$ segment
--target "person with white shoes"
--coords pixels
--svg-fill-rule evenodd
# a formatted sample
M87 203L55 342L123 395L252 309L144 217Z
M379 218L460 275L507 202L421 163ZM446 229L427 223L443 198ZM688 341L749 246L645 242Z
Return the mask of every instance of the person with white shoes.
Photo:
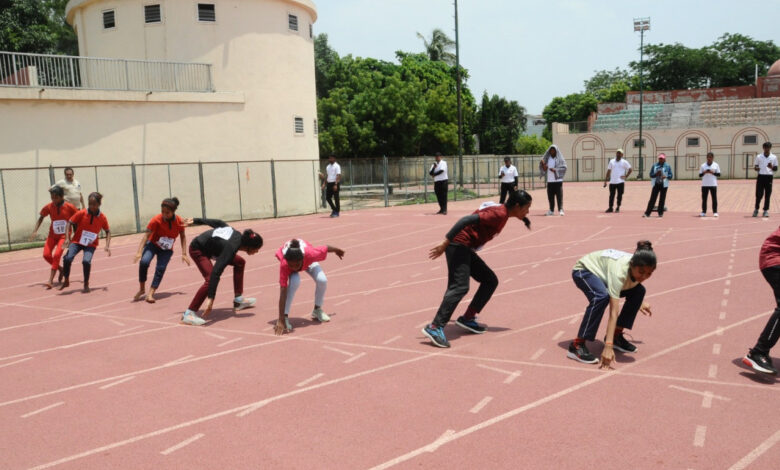
M772 191L773 177L778 168L778 161L776 156L771 153L772 142L765 142L763 145L763 153L756 156L754 164L754 170L758 172L756 183L756 191L755 208L752 217L758 217L759 208L762 197L764 198L763 213L763 217L769 217L770 200Z
M656 201L660 194L660 199L658 203L658 216L663 217L665 206L666 196L670 180L673 179L673 172L670 165L666 161L666 157L664 153L659 153L657 162L653 164L649 173L652 187L651 194L647 207L643 215L646 218L650 217L651 213L655 206Z
M699 175L702 179L702 211L700 215L702 217L706 217L707 209L707 204L708 194L712 194L712 208L714 217L718 217L717 184L717 178L721 176L719 164L714 161L714 154L711 152L707 152L707 162L701 165Z
M567 167L564 156L556 145L551 145L544 154L540 162L540 169L546 173L547 181L547 193L549 206L549 210L545 215L550 216L554 215L555 201L557 200L559 215L564 216L563 203L563 191L562 187Z
M516 191L518 188L518 184L519 174L516 167L512 165L511 158L507 156L504 160L505 165L500 168L498 176L500 180L500 204L504 204L507 196L511 191Z
M606 187L609 181L609 204L606 213L612 213L615 200L615 196L617 193L617 208L613 212L620 212L626 179L631 175L632 168L629 162L623 158L623 149L617 149L615 158L609 161L603 187Z
M316 281L314 308L311 313L311 318L320 322L330 322L330 317L323 311L322 307L327 286L327 278L319 263L327 258L327 253L335 253L341 260L346 252L339 248L327 245L313 246L301 239L293 239L285 243L275 254L280 263L280 279L279 316L274 329L276 335L281 335L286 332L291 332L293 328L289 320L289 315L295 294L300 284L300 272L305 271Z

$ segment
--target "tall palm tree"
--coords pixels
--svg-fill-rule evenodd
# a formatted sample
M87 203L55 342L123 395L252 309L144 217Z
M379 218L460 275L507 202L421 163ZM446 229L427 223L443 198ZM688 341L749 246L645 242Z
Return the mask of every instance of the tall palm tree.
M455 65L455 54L451 53L455 46L455 42L440 29L437 28L432 31L430 42L421 34L417 31L417 36L423 41L426 51L426 53L432 61L441 61L453 66Z

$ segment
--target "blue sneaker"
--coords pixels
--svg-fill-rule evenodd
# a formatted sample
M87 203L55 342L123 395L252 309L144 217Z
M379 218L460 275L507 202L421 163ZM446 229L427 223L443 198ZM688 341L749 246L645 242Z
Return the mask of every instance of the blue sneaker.
M443 348L449 348L450 345L445 336L442 327L437 327L433 325L427 325L420 331L432 341L435 346Z
M465 316L461 316L456 320L456 324L462 328L476 334L482 334L486 332L486 326L478 323L474 318L470 319L466 319Z

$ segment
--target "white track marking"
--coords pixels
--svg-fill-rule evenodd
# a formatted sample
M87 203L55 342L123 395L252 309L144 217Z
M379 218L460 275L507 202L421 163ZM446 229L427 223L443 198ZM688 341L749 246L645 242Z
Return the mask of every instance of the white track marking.
M501 282L506 283L507 283L511 282L513 278L509 278L507 279Z
M238 338L231 339L217 345L217 347L222 347L242 340L243 339L242 337L238 337Z
M146 325L140 325L133 327L122 330L121 330L117 333L121 334L135 330L141 328L142 328Z
M395 281L387 285L387 287L392 287L397 285L401 283L403 281L397 280L399 281Z
M66 313L65 313L53 316L48 318L50 320L58 319L69 316L74 315L79 315L76 313L72 312L68 312Z
M711 378L715 378L717 377L718 367L717 365L713 364L712 363L709 367L708 372L708 377Z
M532 362L533 361L538 360L541 355L546 351L545 348L541 348L535 352L531 357Z
M185 440L180 443L173 446L161 452L162 455L168 455L175 451L180 449L204 437L204 434L200 433Z
M167 366L175 365L179 363L190 359L196 357L193 355L188 355L177 359L176 359L165 364Z
M118 321L117 320L109 319L108 321L118 326L126 326L126 324Z
M769 438L728 469L731 470L743 470L753 463L758 458L778 442L780 442L780 431L777 431Z
M327 346L323 346L323 349L325 349L339 353L348 356L354 356L354 353L343 350L329 346L325 345Z
M555 341L561 338L565 333L565 331L563 330L559 330L552 338L552 340Z
M339 306L347 303L351 301L351 299L347 299L333 305L335 306Z
M485 407L493 398L494 397L487 396L484 398L468 411L475 414L477 413Z
M361 352L343 361L345 363L349 363L353 362L362 357L366 355L366 353L365 352Z
M134 379L136 377L134 376L129 376L131 377L126 377L122 379L99 387L102 390L104 390L115 386Z
M300 382L295 385L298 387L302 387L312 382L317 380L323 376L324 376L324 373L318 373L311 377Z
M411 278L415 278L420 276L423 274L421 273L415 273L410 276Z
M707 426L697 425L695 432L693 445L696 447L704 447L706 436Z
M224 336L222 336L218 334L207 331L203 333L206 335L219 339L224 340L228 339Z
M397 335L399 336L395 336L381 343L382 345L386 345L391 343L394 342L402 337L403 336Z
M724 308L728 305L728 299L723 299L721 302L721 307Z
M579 315L574 315L569 322L570 326L578 322L580 319Z
M723 292L724 297L725 296L728 296L730 294L730 290L729 288L725 288Z
M727 315L726 316L726 312L720 312L719 315L719 320L725 320Z
M455 434L455 431L451 429L448 429L438 438L432 443L425 447L425 451L432 453L436 451L440 446L444 444L450 440L451 436Z
M489 370L505 374L508 376L504 381L505 384L509 384L522 374L522 372L518 370L514 371L510 371L481 364L477 364L477 367L480 367Z
M9 366L27 361L33 359L32 357L27 357L16 361L3 364L0 364L0 368L3 368Z
M721 344L719 343L717 343L713 345L712 352L713 355L719 355L721 351Z
M674 385L669 385L669 389L670 388L702 396L703 398L702 407L708 408L711 407L712 399L717 399L723 401L730 401L731 399L727 397L716 395L709 391L704 391L704 392ZM709 403L709 405L705 407L705 401Z
M59 402L31 412L21 415L21 418L27 418L49 410L59 406L65 403L64 400L63 402Z

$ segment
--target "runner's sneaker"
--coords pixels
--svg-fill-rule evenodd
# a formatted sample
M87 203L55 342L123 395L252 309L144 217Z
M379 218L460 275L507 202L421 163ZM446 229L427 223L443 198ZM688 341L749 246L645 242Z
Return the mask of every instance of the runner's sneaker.
M445 336L442 327L437 327L433 325L427 325L420 331L432 341L434 345L443 348L449 348L450 345Z
M195 326L200 326L206 323L207 321L197 315L197 314L190 311L186 311L182 316L181 323L187 324Z
M623 334L616 334L613 341L613 348L619 351L626 353L632 353L637 351L637 347L633 344L626 340Z
M609 208L604 212L607 213L612 213L613 211L613 210L611 207Z
M553 215L553 211L547 211L545 214L545 216L551 216Z
M718 217L719 217L718 213L717 212L713 214L713 217L717 218Z
M767 218L769 217L769 211L763 211L763 213L762 217Z
M285 327L289 333L293 331L293 328L291 324L287 315L285 315Z
M486 328L485 325L479 324L474 318L470 319L466 319L465 316L461 316L456 320L456 324L462 328L476 334L482 334L486 332Z
M617 213L621 212L620 211L620 207L618 206L615 211Z
M239 302L233 301L233 309L237 312L240 310L244 310L245 308L254 307L256 301L258 300L252 297L247 297Z
M560 210L559 213L560 216L564 216L565 215L563 210Z
M314 308L312 312L311 313L311 319L313 320L317 320L321 322L328 322L330 321L330 317L320 308Z
M706 217L706 213L705 212L701 212L700 215L700 217Z
M742 360L743 364L753 368L755 370L763 373L776 375L777 371L773 365L771 359L766 355L754 352L751 350Z
M592 364L597 363L598 359L593 355L589 351L584 343L580 344L579 346L575 346L575 342L571 342L568 349L567 357L583 363Z
M754 210L754 211L752 215L752 217L757 217L758 215L758 209Z

